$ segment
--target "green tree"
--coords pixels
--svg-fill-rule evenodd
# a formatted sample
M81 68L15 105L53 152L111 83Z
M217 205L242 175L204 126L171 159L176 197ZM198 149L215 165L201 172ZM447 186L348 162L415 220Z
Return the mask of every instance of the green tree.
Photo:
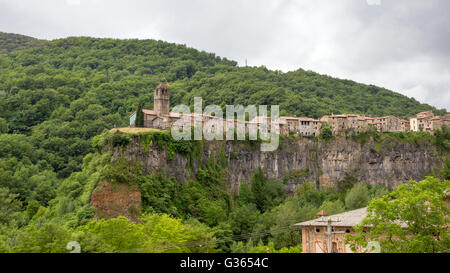
M208 227L193 219L189 220L185 223L184 223L179 219L174 218L166 214L161 215L155 214L149 214L142 217L143 229L148 239L145 245L147 251L158 253L164 253L162 252L173 253L198 252L213 252L215 245L215 240L212 233Z
M284 199L284 188L283 184L278 181L272 180L268 180L261 169L257 169L253 174L251 180L251 190L257 209L263 212L281 203ZM248 195L243 197L247 199L247 202L251 195ZM245 194L245 187L244 192Z
M239 203L243 205L246 204L254 203L255 201L250 185L245 181L244 181L240 183L239 194Z
M227 253L231 252L231 244L234 242L228 238L233 237L233 232L230 223L226 222L221 222L216 226L212 228L213 234L214 232L214 236L217 240L217 248L218 252Z
M251 181L251 188L254 198L256 206L261 212L263 212L265 208L265 189L267 181L267 180L264 174L261 169L257 169L252 176Z
M345 199L345 204L346 206L349 210L353 210L361 208L366 206L369 200L369 192L367 186L361 183L359 183L354 186L348 193Z
M341 200L337 200L333 201L325 201L320 208L320 210L323 210L327 212L329 216L330 215L333 215L345 212L345 206Z
M434 134L435 138L435 145L440 149L446 151L450 150L450 126L446 125L448 124L443 124L442 129L443 130L435 130Z
M135 128L136 127L144 127L144 116L142 106L142 102L139 102L136 112Z
M245 205L235 208L230 214L229 219L230 225L235 235L251 233L258 220L260 213L254 204Z
M382 251L388 253L427 253L448 252L450 247L450 233L448 227L450 222L449 213L449 208L444 200L449 198L450 180L441 181L433 177L428 177L424 180L419 182L412 181L409 185L401 185L393 192L371 202L368 208L368 216L363 220L361 224L355 227L356 235L347 235L347 241L352 244L352 248L361 247L366 247L369 241L376 241L380 243ZM368 232L366 226L371 226Z
M9 129L8 130L8 125L6 120L2 118L0 118L0 134L5 133L7 133Z
M11 194L7 188L0 188L0 225L4 224L6 225L12 223L13 220L17 220L21 211L22 207L22 203L16 198L20 195L16 194Z
M25 212L28 218L29 219L31 220L36 214L38 211L40 207L40 205L38 201L36 200L31 200L28 204L26 209Z
M299 202L303 205L312 205L318 207L321 205L324 200L323 195L323 194L316 189L313 183L309 182L307 182L302 184L297 187L297 193L299 200Z
M98 245L100 246L111 250L118 251L122 251L143 248L147 240L147 237L143 230L143 227L132 222L127 218L120 216L120 217L107 220L102 219L97 221L93 220L86 225L79 228L79 231L88 234L93 234L103 243ZM92 251L99 251L97 249ZM91 247L92 243L90 243Z
M322 126L322 130L319 137L326 142L327 142L333 137L332 132L332 127L329 125L325 123Z
M65 253L69 252L66 248L68 242L70 242L71 236L71 231L67 229L62 226L55 223L46 223L39 229L32 225L28 226L24 229L20 231L17 239L18 243L12 247L12 252L39 253Z

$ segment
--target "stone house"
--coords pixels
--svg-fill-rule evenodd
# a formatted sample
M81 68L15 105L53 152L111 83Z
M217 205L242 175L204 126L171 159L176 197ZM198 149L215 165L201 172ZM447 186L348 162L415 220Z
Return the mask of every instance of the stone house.
M400 118L393 116L387 116L385 117L377 118L376 126L378 131L381 132L401 132L402 130L402 123Z
M173 127L175 129L180 129L182 126L175 126L177 121L183 118L186 123L190 123L192 126L201 123L206 132L216 131L218 126L223 126L223 131L224 133L235 128L244 128L247 135L251 129L256 129L261 128L264 122L267 122L267 129L271 132L271 117L266 117L266 120L262 117L255 117L251 122L240 122L236 120L228 120L221 117L218 117L195 113L185 114L170 112L169 106L170 104L170 92L167 86L161 83L154 89L154 110L143 109L144 119L144 127L165 130L169 130ZM289 135L289 124L284 120L280 119L273 122L280 129L276 130L279 134ZM135 111L129 115L130 125L131 127L135 126L136 116L136 111Z
M442 116L438 116L431 119L431 129L432 131L437 130L442 130L443 125L445 125L449 126L450 124L450 114L449 114Z
M321 124L320 120L314 119L312 121L312 132L314 136L319 136L321 132L322 128L322 122Z
M356 131L358 132L362 132L367 131L371 129L375 128L375 123L377 119L375 118L368 117L362 116L358 116L358 126Z
M417 117L430 118L434 117L434 115L432 111L425 111L427 112L422 112L417 114Z
M286 122L290 133L294 134L295 135L300 135L300 125L299 118L295 117L281 117L281 121L282 120Z
M327 216L326 212L322 211L318 213L318 218L313 220L296 224L293 226L301 227L302 233L302 247L303 253L353 253L349 245L345 245L345 234L354 233L353 226L360 224L367 214L366 208L355 210L331 216ZM331 235L327 235L328 231L328 220L331 220ZM330 252L328 249L330 244L332 248ZM331 238L331 245L329 241Z
M354 226L361 224L362 220L367 216L367 208L359 209L330 216L329 217L325 211L322 211L317 214L318 218L316 219L296 224L294 226L302 228L302 247L303 253L355 253L351 250L350 246L345 244L345 234L354 234ZM446 189L443 200L448 207L450 204L450 192ZM402 229L407 229L409 223L397 221ZM357 248L356 253L366 252L370 252L369 250L361 248ZM364 231L369 231L371 227L369 226L364 227Z
M395 132L412 130L413 131L426 131L432 133L435 128L441 128L442 124L450 124L450 114L443 117L435 117L431 111L420 113L409 121L403 120L394 116L390 116L379 118L366 117L353 114L328 115L324 116L319 120L311 118L301 117L282 117L274 123L278 128L277 133L284 135L319 136L324 122L331 126L333 135L343 135L347 133L358 132L363 132L374 128L381 132ZM252 121L239 122L236 120L228 120L221 117L217 117L194 113L188 114L183 114L170 112L170 92L167 86L161 83L154 89L154 110L143 109L144 119L144 127L166 130L170 130L174 125L181 118L192 125L201 123L206 130L214 131L217 126L223 126L224 133L235 128L244 128L247 135L255 129L261 128L265 122L270 132L272 123L270 117L255 117ZM130 126L134 126L136 118L136 110L129 116L130 122ZM208 122L212 120L217 121L214 123Z
M293 226L301 227L302 233L302 247L303 253L354 253L349 245L345 244L345 234L354 234L354 226L361 224L362 220L367 216L367 208L359 209L330 216L329 217L325 211L322 211L317 214L318 218L316 219L296 224ZM369 250L361 248L357 248L356 253L369 252L371 251ZM407 223L401 223L401 228L407 228ZM370 230L369 225L364 230Z
M170 99L170 92L167 86L162 83L160 83L154 91L154 110L143 109L144 119L144 127L147 128L163 129L164 130L170 129L170 127L176 120L180 119L180 115L169 111ZM130 120L130 126L134 126L136 118L136 110L129 116Z
M341 135L347 133L345 132L349 132L356 131L358 128L358 115L350 114L346 114L336 115L332 114L332 115L322 117L320 120L321 122L326 123L330 125L332 129L333 135Z
M406 120L403 120L402 118L401 123L401 131L405 132L410 131L410 121Z
M295 135L308 136L318 136L320 133L322 125L320 121L312 118L296 117L281 117L281 120L287 123L287 125L288 129L287 134L291 133Z
M325 211L322 211L317 214L318 218L316 219L296 224L294 226L302 228L302 253L371 253L370 249L358 247L355 252L345 242L346 234L355 234L354 226L361 224L362 220L368 215L367 207L330 216L329 217ZM397 222L403 230L408 228L408 222ZM448 192L444 200L448 206L450 202ZM370 231L370 226L364 226L364 232Z
M300 126L300 134L303 136L318 136L320 133L321 128L321 124L319 120L317 120L310 118L299 118Z
M434 114L430 111L426 111L428 112L422 112L417 114L416 117L410 118L410 130L414 132L428 132L432 133L433 132L432 123L431 119L434 119Z
M276 133L284 135L288 135L289 134L290 126L288 122L282 118L277 119L272 122L271 117L267 116L268 117L258 116L253 119L247 123L248 125L246 126L256 126L256 128L264 130L263 125L267 126L267 130L272 133L272 127L271 129L272 124L276 125L275 132Z
M434 130L441 130L442 128L442 120L440 116L435 116L437 117L434 117L430 119L431 125L431 126L430 130L434 132Z

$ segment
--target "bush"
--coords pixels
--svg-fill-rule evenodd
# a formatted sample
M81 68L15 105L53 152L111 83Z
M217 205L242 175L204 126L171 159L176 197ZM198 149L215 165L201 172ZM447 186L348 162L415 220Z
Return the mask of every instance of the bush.
M5 133L7 133L9 129L8 130L8 125L5 119L1 118L0 119L0 134Z
M369 198L369 192L367 186L361 183L355 185L348 193L345 199L345 204L347 208L347 209L352 210L358 209L367 206Z
M138 107L136 111L136 114L135 127L144 127L144 115L142 109L142 102L139 102Z
M324 141L327 142L332 139L333 135L332 134L332 127L329 125L325 123L322 126L322 130L319 137Z
M284 185L280 182L275 180L267 180L267 179L261 169L254 172L251 181L251 189L254 201L259 211L263 212L268 210L273 207L283 202L285 195L284 189Z

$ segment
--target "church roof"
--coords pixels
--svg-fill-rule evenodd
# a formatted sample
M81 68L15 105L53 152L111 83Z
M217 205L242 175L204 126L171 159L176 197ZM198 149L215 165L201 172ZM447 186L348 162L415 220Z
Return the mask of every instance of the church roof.
M161 82L156 88L159 89L168 89L168 88L165 84Z

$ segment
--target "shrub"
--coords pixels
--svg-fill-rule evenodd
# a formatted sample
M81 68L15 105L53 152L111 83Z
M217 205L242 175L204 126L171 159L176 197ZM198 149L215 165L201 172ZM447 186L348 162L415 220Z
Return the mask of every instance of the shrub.
M345 203L346 207L350 210L353 210L361 208L367 206L368 201L369 197L369 192L367 186L361 183L359 183L352 188L347 195L345 199Z

